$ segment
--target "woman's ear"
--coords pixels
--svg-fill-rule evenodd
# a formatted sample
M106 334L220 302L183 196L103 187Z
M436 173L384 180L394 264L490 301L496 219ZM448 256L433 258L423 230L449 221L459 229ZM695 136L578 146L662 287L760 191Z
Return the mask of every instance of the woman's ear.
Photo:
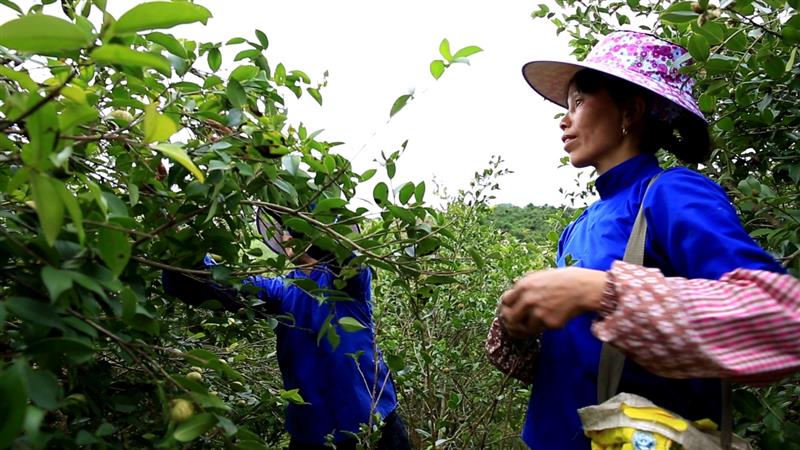
M627 104L623 112L623 128L628 129L640 129L644 123L644 119L646 111L647 103L645 99L641 96L634 96Z

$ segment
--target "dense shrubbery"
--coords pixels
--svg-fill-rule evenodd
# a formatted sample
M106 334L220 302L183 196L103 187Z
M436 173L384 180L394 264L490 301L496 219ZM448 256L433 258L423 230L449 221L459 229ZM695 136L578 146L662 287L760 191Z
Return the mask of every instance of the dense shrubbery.
M520 273L551 265L558 233L575 209L487 207L503 169L499 157L441 211L427 206L425 183L377 184L372 192L380 217L348 207L358 185L380 172L393 179L401 151L391 152L377 166L359 174L312 131L287 121L284 95L304 95L321 103L320 83L267 57L269 43L263 31L222 44L187 41L164 31L177 24L209 20L210 12L188 1L141 4L116 19L105 12L105 0L61 1L63 19L38 13L53 0L44 0L25 13L8 0L1 3L22 16L0 27L0 414L0 448L72 448L80 446L127 448L279 448L288 441L282 430L282 405L303 400L297 392L283 392L275 361L273 331L278 319L258 320L247 302L236 314L216 310L213 302L195 309L164 296L158 279L164 267L233 284L251 273L282 273L292 263L267 254L251 224L257 205L294 217L286 225L342 257L358 251L354 264L367 263L378 269L375 312L380 345L395 375L403 415L419 448L509 448L516 445L529 389L505 378L483 360L483 341L499 295ZM797 1L741 1L715 6L707 2L584 1L558 0L562 13L543 7L533 15L552 19L560 32L569 31L576 54L582 57L600 33L633 20L688 46L698 61L694 68L703 109L712 118L717 149L710 164L700 168L729 189L751 233L796 273L800 267L800 154L797 150L798 124ZM790 382L758 390L738 390L736 399L741 429L766 449L791 447L800 440L798 383ZM436 79L451 65L481 49L468 46L452 54L445 40L430 70ZM212 271L196 268L206 251L224 262ZM344 330L333 322L319 336L334 342ZM237 51L232 71L221 71L222 52ZM401 95L390 110L393 116L413 97ZM362 234L351 233L350 223L361 223Z

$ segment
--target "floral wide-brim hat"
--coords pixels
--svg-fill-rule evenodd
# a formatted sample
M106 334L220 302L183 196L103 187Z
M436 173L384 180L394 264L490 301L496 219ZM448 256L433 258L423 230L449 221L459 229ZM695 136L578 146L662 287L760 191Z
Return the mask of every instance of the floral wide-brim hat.
M617 31L604 36L593 48L584 61L578 62L550 61L533 61L524 65L522 71L526 80L533 89L545 98L561 106L566 108L569 83L577 72L588 68L621 78L651 91L674 104L707 122L693 96L694 80L686 74L680 73L680 69L692 63L687 50L679 45L669 42L651 34L633 31Z

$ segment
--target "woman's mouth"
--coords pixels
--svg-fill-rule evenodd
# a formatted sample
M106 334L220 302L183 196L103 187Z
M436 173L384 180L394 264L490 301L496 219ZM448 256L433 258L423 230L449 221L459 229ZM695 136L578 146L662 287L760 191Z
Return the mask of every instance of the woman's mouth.
M562 141L564 144L564 148L566 149L568 145L576 139L576 136L572 135L563 135L562 137Z

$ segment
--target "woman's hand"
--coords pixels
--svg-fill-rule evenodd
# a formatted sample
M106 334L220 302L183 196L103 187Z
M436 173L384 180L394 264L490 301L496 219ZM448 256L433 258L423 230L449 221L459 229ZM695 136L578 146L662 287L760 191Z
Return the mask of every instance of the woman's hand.
M606 273L602 271L573 267L531 272L516 282L513 288L507 291L501 296L499 316L508 333L513 337L520 338L535 335L547 328L561 328L572 318L584 312L599 310L606 281Z

